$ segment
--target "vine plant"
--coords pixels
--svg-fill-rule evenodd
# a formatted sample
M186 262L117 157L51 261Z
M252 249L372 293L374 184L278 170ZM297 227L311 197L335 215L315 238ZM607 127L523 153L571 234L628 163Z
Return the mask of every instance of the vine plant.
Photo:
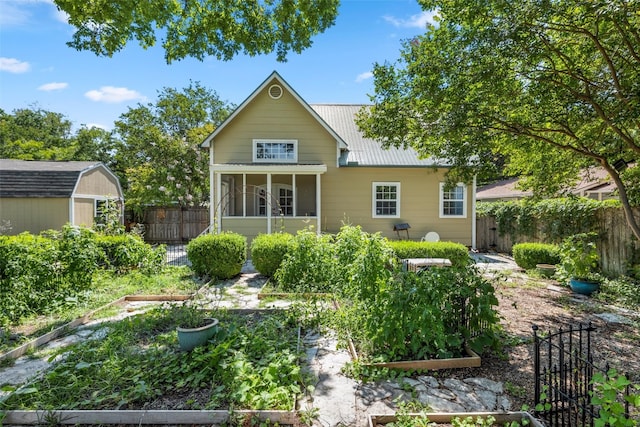
M599 201L586 198L569 197L536 201L526 200L499 202L480 202L477 206L478 216L491 216L495 217L500 235L512 235L516 241L520 237L540 237L549 242L558 243L568 236L580 233L594 231L597 224L597 212L604 209L619 206L619 202L615 200Z

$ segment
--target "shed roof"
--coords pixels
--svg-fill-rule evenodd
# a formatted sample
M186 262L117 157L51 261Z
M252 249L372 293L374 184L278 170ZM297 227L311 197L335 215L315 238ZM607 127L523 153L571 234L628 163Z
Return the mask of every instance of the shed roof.
M101 166L111 173L101 162L91 161L39 161L0 159L0 197L41 197L64 198L71 197L80 176L84 172Z

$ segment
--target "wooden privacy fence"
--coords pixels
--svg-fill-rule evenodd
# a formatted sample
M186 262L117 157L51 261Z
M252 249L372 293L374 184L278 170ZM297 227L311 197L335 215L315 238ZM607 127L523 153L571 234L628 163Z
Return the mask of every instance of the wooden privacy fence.
M597 244L603 271L612 274L624 274L633 263L636 250L640 247L628 226L622 209L611 208L597 211L597 219L598 227L595 231L600 235L600 239ZM495 217L477 217L476 244L478 249L482 251L494 251L502 253L512 253L512 247L515 243L530 242L545 242L537 232L534 236L512 236L508 234L501 235ZM640 210L634 209L636 218L640 218Z
M152 243L161 243L174 244L188 241L198 236L206 229L209 224L209 212L208 208L194 207L185 208L177 207L151 207L146 210L144 218L145 234L145 241Z

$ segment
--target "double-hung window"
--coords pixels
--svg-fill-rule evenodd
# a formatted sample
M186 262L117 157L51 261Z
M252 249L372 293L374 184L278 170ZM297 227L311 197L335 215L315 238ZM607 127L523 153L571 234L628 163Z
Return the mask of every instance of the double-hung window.
M447 187L444 183L440 183L440 218L466 218L467 214L466 203L467 205L466 190L466 186L461 183L457 184L452 187Z
M372 211L372 215L374 218L395 217L400 217L400 183L396 182L374 182L372 188L372 198L373 202Z
M294 163L298 161L297 140L277 140L255 139L253 142L253 162L272 163Z

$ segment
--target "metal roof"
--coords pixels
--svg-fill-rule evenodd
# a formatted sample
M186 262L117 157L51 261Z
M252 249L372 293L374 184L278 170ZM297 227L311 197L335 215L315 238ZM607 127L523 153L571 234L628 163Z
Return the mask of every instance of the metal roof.
M42 197L65 198L71 197L82 172L101 166L107 168L99 162L75 161L39 161L0 159L0 197Z
M340 165L347 166L390 167L424 167L447 166L446 162L439 162L432 158L420 159L418 154L413 148L395 148L383 149L381 143L373 139L365 138L363 134L359 129L355 121L358 111L368 106L361 104L310 104L311 108L346 142L348 148L341 158Z

